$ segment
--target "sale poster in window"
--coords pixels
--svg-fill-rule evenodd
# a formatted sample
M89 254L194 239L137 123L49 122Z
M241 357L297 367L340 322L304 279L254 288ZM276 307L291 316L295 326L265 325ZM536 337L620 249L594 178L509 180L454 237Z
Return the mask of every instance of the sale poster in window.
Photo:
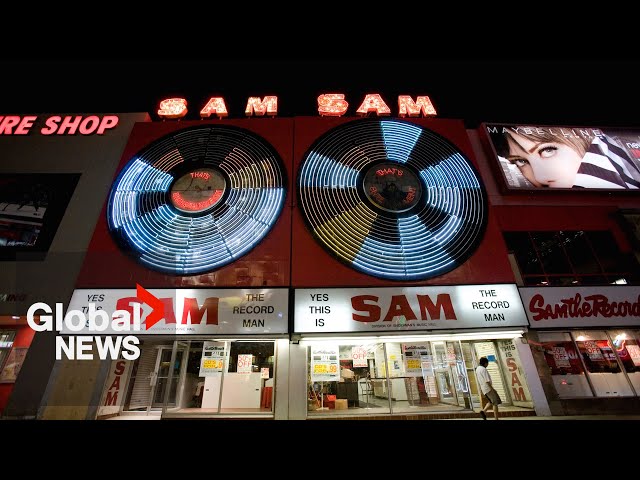
M226 355L226 343L224 342L205 341L203 345L203 353L201 358L201 362L199 374L200 377L213 376L221 375L224 367L224 363Z
M577 341L576 343L581 352L587 370L592 373L618 373L620 370L613 351L607 340L590 340L586 341Z
M354 368L363 367L368 367L367 360L367 348L362 346L352 346L352 359Z
M568 355L566 349L562 346L553 346L551 350L555 364L557 368L569 368L571 367Z
M311 378L312 382L325 381L339 381L340 374L339 367L339 349L338 345L315 345L311 347Z
M26 356L28 348L16 348L18 347L12 349L5 363L4 367L0 373L0 383L14 383L16 380Z
M239 354L237 360L237 374L250 374L252 371L252 363L253 355L249 354Z
M432 361L428 344L403 344L402 347L404 352L405 370L407 376L414 376L418 377L423 375L422 361L432 362Z
M578 354L575 349L572 342L556 342L558 343L546 344L544 351L546 361L551 370L551 375L582 374L583 372L580 360Z
M628 353L631 358L634 365L636 366L640 366L640 348L638 345L634 344L626 344L626 349Z

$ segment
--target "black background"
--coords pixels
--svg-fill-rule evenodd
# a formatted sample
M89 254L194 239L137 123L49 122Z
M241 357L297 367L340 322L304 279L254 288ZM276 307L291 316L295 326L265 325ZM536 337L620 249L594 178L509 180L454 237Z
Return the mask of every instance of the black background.
M180 95L188 100L188 119L195 119L210 96L224 96L231 118L243 118L248 96L279 95L279 116L317 115L317 96L322 93L344 93L349 104L347 116L355 116L355 111L367 93L380 93L397 117L397 95L429 95L440 117L462 119L468 128L477 128L481 122L584 126L640 126L639 62L633 57L619 58L597 55L586 58L558 55L527 59L522 56L486 57L442 57L420 59L421 55L410 55L406 58L312 58L308 57L230 56L221 60L212 52L195 55L191 50L191 58L179 54L145 58L132 58L131 54L116 58L62 58L16 57L0 60L0 114L150 112L154 121L160 100Z

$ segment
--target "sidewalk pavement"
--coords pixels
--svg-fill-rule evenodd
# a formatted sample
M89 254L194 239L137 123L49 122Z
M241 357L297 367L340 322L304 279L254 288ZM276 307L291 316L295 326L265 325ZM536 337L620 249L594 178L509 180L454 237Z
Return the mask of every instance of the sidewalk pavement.
M500 417L498 421L535 421L558 420L584 421L593 420L601 420L614 421L618 420L627 421L631 420L636 421L640 420L640 415L571 415L569 416L533 416L511 417ZM449 419L452 420L475 420L484 421L478 414L478 418L467 418ZM487 421L494 421L492 412L487 414Z

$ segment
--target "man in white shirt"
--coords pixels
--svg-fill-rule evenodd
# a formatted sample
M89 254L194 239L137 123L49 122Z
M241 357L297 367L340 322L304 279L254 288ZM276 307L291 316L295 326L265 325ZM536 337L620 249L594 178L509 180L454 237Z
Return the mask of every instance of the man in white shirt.
M493 407L494 417L498 421L498 405L502 403L502 402L498 394L492 385L492 381L489 373L486 367L488 366L489 362L486 357L481 357L479 360L479 364L475 371L477 380L482 393L487 401L483 409L480 410L481 417L485 420L487 419L486 412L489 408Z

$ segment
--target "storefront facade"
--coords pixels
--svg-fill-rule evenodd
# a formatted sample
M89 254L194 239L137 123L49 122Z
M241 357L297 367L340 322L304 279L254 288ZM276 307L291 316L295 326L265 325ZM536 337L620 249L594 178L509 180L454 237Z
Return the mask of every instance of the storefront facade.
M295 294L295 320L290 371L290 418L322 418L340 416L373 417L382 416L409 417L425 414L451 417L471 415L480 408L481 402L474 371L480 357L489 358L489 370L506 407L519 414L546 414L547 408L529 348L522 340L528 323L515 285L497 284L442 287L412 287L321 289L296 289Z
M638 287L608 286L616 283L638 285L637 269L626 259L639 251L620 226L616 216L628 210L637 218L635 192L597 187L536 189L518 169L483 140L501 130L466 131L461 120L412 117L390 118L309 117L151 122L147 115L121 116L120 126L99 139L87 139L81 155L75 153L76 142L57 140L65 149L46 148L59 163L42 160L44 137L20 138L25 164L16 156L4 173L13 182L35 185L47 181L68 192L56 216L43 224L53 243L36 276L16 256L10 263L21 282L5 280L5 291L20 291L21 284L35 286L17 307L0 313L23 316L31 303L42 301L84 311L94 302L109 311L143 301L132 288L139 284L164 302L164 316L135 335L140 339L138 359L53 360L55 333L36 334L34 356L24 366L32 383L38 375L39 393L32 395L30 385L15 389L11 417L33 417L39 403L38 418L109 418L122 415L173 418L261 417L279 419L325 418L343 415L372 417L473 414L481 404L474 373L479 357L487 357L506 411L540 415L608 411L615 403L623 412L638 405ZM582 314L569 319L577 294L583 299L598 294L625 308L615 314ZM29 231L14 219L7 230L14 236ZM563 289L559 286L594 285L586 290ZM66 341L84 332L61 332ZM64 189L58 174L63 172L70 182ZM70 257L60 245L73 245ZM118 332L101 332L103 340Z
M275 390L277 384L286 397L288 354L288 289L153 289L148 291L164 304L164 317L146 328L150 323L148 307L141 316L142 331L132 332L139 340L139 354L135 360L129 360L124 348L118 358L96 362L96 381L91 385L85 385L85 394L94 400L86 411L86 418L104 419L119 416L138 417L156 414L164 418L199 418L228 416L274 418L276 410ZM82 310L88 308L87 298L100 298L99 305L106 312L133 309L134 305L143 303L134 290L75 290L69 310ZM47 400L48 405L71 403L68 390L54 389ZM77 369L71 368L67 373L62 370L55 384L64 385ZM103 334L117 335L122 333L106 329ZM88 334L80 330L75 335Z
M629 286L599 286L574 288L521 288L520 292L529 318L530 329L526 336L531 347L552 413L556 415L579 414L630 413L637 412L640 407L640 288Z

